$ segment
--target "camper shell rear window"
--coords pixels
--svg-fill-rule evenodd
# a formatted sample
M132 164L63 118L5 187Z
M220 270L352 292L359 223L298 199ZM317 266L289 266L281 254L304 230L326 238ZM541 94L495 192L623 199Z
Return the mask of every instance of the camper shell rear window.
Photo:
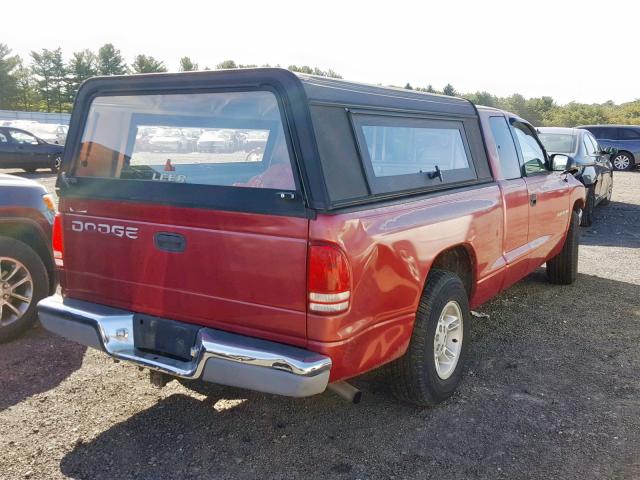
M76 177L88 177L146 182L163 182L230 187L296 190L292 166L276 97L269 91L176 93L100 96L93 99L86 122L73 172Z

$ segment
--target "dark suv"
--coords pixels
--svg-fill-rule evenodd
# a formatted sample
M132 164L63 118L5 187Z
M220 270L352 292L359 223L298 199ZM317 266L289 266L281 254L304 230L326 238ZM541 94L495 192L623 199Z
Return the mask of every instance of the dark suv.
M632 170L640 164L640 126L620 125L588 125L575 127L590 131L596 138L602 147L613 147L619 151L612 157L612 164L616 170Z
M11 340L23 332L34 323L37 317L36 305L39 300L55 291L55 269L50 246L51 240L51 227L55 213L55 205L52 197L48 194L43 186L34 181L10 175L0 174L0 342Z

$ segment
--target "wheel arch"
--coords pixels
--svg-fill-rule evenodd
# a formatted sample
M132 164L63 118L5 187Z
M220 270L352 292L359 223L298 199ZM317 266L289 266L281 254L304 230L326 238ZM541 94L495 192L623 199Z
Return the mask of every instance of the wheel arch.
M448 271L457 275L462 281L466 289L468 298L471 299L475 289L476 275L476 256L472 246L468 244L462 243L447 248L441 251L435 256L427 274L423 287L423 292L429 279L429 274L433 269Z

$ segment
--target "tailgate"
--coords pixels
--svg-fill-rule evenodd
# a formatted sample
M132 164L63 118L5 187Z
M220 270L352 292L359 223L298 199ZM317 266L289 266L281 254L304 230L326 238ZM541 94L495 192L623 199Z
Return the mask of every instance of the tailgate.
M186 209L153 205L138 205L134 208L126 204L106 201L76 201L64 202L64 210L87 213L64 213L65 295L173 319L232 330L257 329L302 338L306 334L305 313L307 219L227 212Z
M290 143L275 94L269 91L160 93L96 96L86 107L85 118L80 107L71 121L80 132L72 143L71 166L66 166L60 189L64 247L63 287L65 295L157 316L298 344L306 342L306 271L308 219Z

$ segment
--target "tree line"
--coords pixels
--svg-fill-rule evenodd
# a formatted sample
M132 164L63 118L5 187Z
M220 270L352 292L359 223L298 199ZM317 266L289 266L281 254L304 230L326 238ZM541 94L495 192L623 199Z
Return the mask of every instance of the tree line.
M91 77L99 75L118 75L142 73L167 72L168 70L164 62L149 55L138 54L129 65L120 51L111 42L104 45L96 52L86 49L74 53L66 60L60 47L53 50L45 49L30 52L29 64L18 55L13 55L8 45L0 43L0 109L53 112L70 112L74 99L82 82ZM342 77L331 69L325 71L316 67L291 65L287 69L294 71L337 78ZM179 71L198 71L200 66L187 56L180 58ZM246 68L259 66L254 64L247 65L237 64L232 60L227 60L215 65L214 69ZM261 67L270 67L268 63ZM203 70L212 69L205 66Z
M32 51L28 63L18 55L14 55L8 45L0 43L0 109L54 112L70 112L79 86L84 80L97 75L119 75L135 73L168 72L165 63L149 55L138 54L129 65L119 50L108 42L96 52L86 49L72 53L71 58L65 59L61 49ZM407 83L403 88L466 98L477 104L495 107L513 112L535 125L572 126L583 124L618 123L625 124L640 124L640 100L619 104L610 101L599 104L586 104L574 102L564 105L558 105L551 96L527 98L517 93L507 97L499 97L488 92L460 93L450 83L438 91L431 85L424 87L414 87ZM288 65L288 69L293 71L342 79L340 74L331 69L325 70L305 65ZM188 56L180 58L179 71L196 71L201 67ZM259 66L254 64L238 64L232 60L226 60L215 65L214 69L245 68ZM206 66L201 70L211 70ZM270 67L268 63L261 67Z

